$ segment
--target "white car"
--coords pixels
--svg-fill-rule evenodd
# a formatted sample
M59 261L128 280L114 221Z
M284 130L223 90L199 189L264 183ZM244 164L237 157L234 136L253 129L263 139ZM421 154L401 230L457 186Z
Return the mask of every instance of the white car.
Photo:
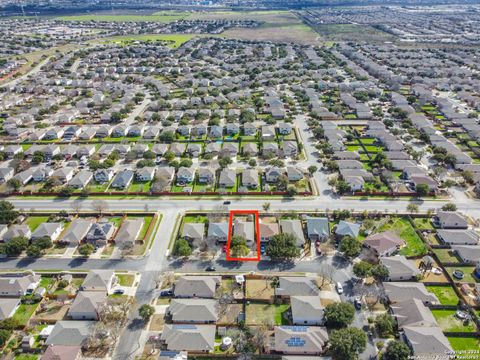
M342 294L343 292L343 287L341 283L339 282L337 282L336 285L336 289L338 293L338 294Z

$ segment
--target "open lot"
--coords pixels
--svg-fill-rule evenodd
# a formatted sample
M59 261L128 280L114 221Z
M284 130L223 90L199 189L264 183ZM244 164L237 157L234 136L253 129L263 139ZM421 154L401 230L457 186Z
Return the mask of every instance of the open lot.
M286 325L290 322L285 318L284 313L288 311L290 305L286 304L277 305L273 305L251 302L246 308L246 320L247 324L254 325L259 325L264 323L267 321L272 321L276 325Z
M126 15L122 14L114 15L93 14L85 15L63 16L57 17L58 20L81 22L79 21L95 21L102 22L100 21L111 22L134 22L147 21L167 23L187 18L189 13L163 13L157 13L150 15Z
M273 298L274 294L274 288L272 288L271 283L268 279L262 280L264 279L249 279L246 283L246 298L253 298L261 300L269 300Z

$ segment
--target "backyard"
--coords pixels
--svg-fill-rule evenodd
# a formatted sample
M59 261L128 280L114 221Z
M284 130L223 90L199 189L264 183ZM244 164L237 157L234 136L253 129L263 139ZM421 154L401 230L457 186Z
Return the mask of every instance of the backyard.
M390 231L396 233L401 239L405 241L406 244L407 245L400 250L400 254L409 257L418 256L426 254L427 250L426 246L413 227L410 222L407 218L392 218L375 231L380 232Z
M267 321L273 321L275 325L288 325L289 323L288 319L285 318L284 313L288 311L290 305L286 304L276 305L272 305L260 303L254 303L252 302L246 306L246 320L247 324L252 325L259 325L264 323Z
M473 321L469 321L467 325L464 321L459 319L455 316L456 310L445 310L431 309L432 313L436 320L440 328L445 332L475 332L476 330L475 326Z
M451 286L426 286L427 290L435 295L439 300L442 305L457 305L459 300L454 290Z

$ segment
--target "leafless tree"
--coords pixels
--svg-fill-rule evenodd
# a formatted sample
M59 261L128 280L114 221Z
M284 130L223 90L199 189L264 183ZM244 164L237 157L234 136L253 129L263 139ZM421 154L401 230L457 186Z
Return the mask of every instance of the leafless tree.
M83 205L81 201L79 200L75 200L72 204L72 208L75 213L78 214L82 208L82 204Z
M108 203L104 200L94 200L92 203L92 209L100 215L102 215L108 208Z
M336 270L332 265L328 264L325 264L321 266L319 270L319 274L321 278L320 284L320 288L322 288L327 284L331 284L334 282L333 278L336 271Z

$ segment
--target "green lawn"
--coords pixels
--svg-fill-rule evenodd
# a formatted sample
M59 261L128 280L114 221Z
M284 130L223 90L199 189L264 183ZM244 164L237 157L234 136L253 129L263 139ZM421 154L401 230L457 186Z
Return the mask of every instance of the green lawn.
M437 296L437 297L442 305L457 305L459 300L459 299L454 290L451 286L426 286L427 290Z
M14 360L37 360L39 355L33 354L19 354L14 357Z
M453 254L451 249L433 249L433 251L437 256L439 260L443 263L459 263L459 259Z
M29 216L26 221L26 223L29 227L32 232L40 225L48 221L48 216Z
M479 280L475 278L473 272L474 274L475 267L471 266L473 267L445 267L446 271L450 274L455 282L466 283L474 283L479 282ZM464 274L464 278L461 280L456 279L452 276L453 272L457 269L462 270Z
M433 230L434 228L429 218L416 218L412 220L417 228L417 229L422 230Z
M139 239L144 239L145 237L149 227L153 219L153 216L143 216L145 217L141 217L144 219L144 223L139 235ZM131 219L138 218L138 216L128 216L128 219Z
M426 254L427 250L426 246L418 235L413 227L407 218L392 218L391 220L379 228L376 232L392 231L397 234L400 238L404 240L407 245L400 250L400 255L411 256L417 256Z
M123 221L123 217L110 217L109 216L108 221L113 223L117 229L118 228L121 226L121 225Z
M116 275L119 281L119 285L129 287L133 285L135 277L133 274L121 274L117 273Z
M118 42L124 44L129 43L133 41L164 41L170 44L169 46L173 48L177 48L194 37L198 37L202 35L190 34L140 34L142 35L137 35L115 36L97 40L103 42Z
M257 325L261 324L266 320L273 320L275 325L284 325L289 324L288 320L284 319L282 315L285 312L289 309L290 305L286 304L277 305L273 305L258 303L252 303L246 306L246 322L249 324L253 324Z
M474 323L471 321L466 325L464 325L463 321L455 317L456 310L442 310L432 309L432 313L437 321L440 328L445 332L475 332L476 330Z
M454 351L470 350L474 351L478 351L478 350L480 346L480 342L478 339L474 338L452 337L448 337L448 339ZM475 355L478 353L473 353L470 355ZM467 355L469 354L465 354L463 355Z
M50 287L54 282L55 280L51 277L46 277L42 276L40 282L39 286L44 288L48 291Z
M37 304L21 304L13 316L13 318L17 320L19 324L23 325L23 326L27 324L28 321L35 311L39 304L40 303L35 303Z

